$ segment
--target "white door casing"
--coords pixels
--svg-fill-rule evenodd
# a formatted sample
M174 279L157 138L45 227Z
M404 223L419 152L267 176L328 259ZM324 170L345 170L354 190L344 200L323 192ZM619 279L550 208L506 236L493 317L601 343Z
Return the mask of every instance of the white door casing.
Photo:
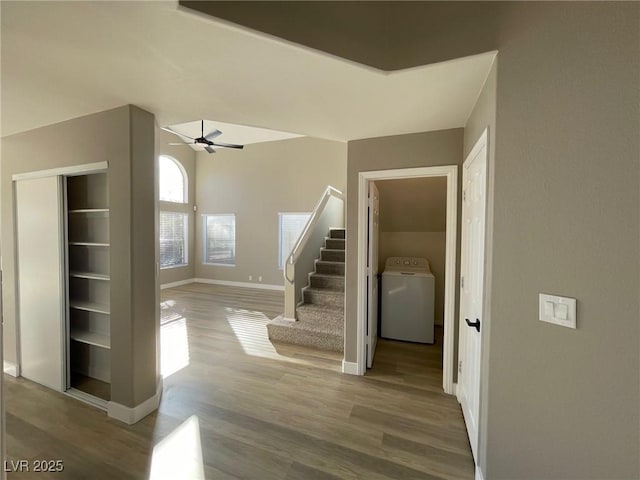
M443 391L448 394L454 394L454 358L455 338L456 275L458 198L458 165L453 165L380 170L358 172L357 252L357 293L356 318L357 322L356 337L356 362L343 361L343 373L365 375L367 368L367 261L368 257L367 242L368 216L368 201L369 185L370 181L428 177L445 177L447 181L446 223L445 274L444 310L443 371ZM345 346L350 343L349 331L345 331Z
M463 165L462 196L461 270L460 274L459 367L457 393L462 409L474 458L477 464L478 460L479 406L480 397L481 353L483 326L484 273L487 190L487 132L485 131L468 156Z
M378 335L378 254L379 232L379 193L376 185L373 181L369 183L368 229L367 254L367 369L372 367Z
M15 181L16 240L18 257L18 273L19 357L21 374L26 378L59 391L64 391L66 384L64 372L64 355L65 309L63 248L62 179L59 175L41 178L27 179Z

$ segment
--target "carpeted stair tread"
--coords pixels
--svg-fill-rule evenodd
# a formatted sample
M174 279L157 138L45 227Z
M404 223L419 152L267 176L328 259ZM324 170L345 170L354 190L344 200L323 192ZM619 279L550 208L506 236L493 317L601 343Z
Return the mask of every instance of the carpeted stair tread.
M316 260L315 267L317 273L328 274L332 274L344 276L345 266L345 262L338 262L322 260Z
M332 238L336 238L345 239L346 235L346 229L342 228L343 229L333 228L330 231L329 237Z
M344 292L337 290L330 290L322 288L305 287L303 290L303 296L304 302L309 304L338 307L344 304Z
M335 306L337 307L329 306L321 306L310 304L302 304L297 306L296 310L309 311L314 311L312 312L321 311L326 311L331 314L338 314L342 315L344 311L344 306Z
M285 326L292 329L310 331L321 333L327 333L340 334L340 325L332 322L310 321L301 321L303 320L293 321L287 320L282 317L278 317L271 321L269 325Z
M323 288L308 287L310 286L304 288L305 291L309 291L311 293L316 293L322 295L324 294L333 296L334 295L338 294L344 296L344 292L342 291L336 291Z
M321 248L320 253L320 257L322 261L326 261L343 262L345 261L345 250L337 249L333 249Z
M312 273L309 278L310 280L310 286L316 288L322 288L326 289L330 291L335 291L344 292L344 282L345 280L344 275L333 274L317 273Z
M313 277L332 278L341 279L345 277L343 276L344 275L323 273L314 272L310 274ZM343 263L341 262L334 262L337 263Z
M343 325L326 322L312 322L300 320L294 322L287 320L280 316L273 320L267 324L270 339L278 341L333 351L343 351L344 340L343 331Z
M304 304L297 307L296 311L299 319L306 322L327 322L340 324L344 322L344 307L326 306L308 304Z
M325 244L326 248L340 250L345 250L346 243L346 239L334 238L326 237L325 240Z

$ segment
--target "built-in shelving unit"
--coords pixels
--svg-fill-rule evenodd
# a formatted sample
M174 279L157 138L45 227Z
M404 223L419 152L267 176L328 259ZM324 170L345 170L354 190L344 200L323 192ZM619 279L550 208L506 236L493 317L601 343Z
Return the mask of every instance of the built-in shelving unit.
M110 400L111 362L110 313L109 218L107 173L94 173L83 175L66 177L68 272L67 284L68 298L68 385L70 393L80 391L82 396L93 396L97 404Z

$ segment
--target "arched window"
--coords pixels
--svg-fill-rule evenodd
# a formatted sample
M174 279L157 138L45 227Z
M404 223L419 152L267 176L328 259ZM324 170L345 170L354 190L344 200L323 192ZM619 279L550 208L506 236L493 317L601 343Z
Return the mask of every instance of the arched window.
M178 203L188 203L187 188L188 182L186 172L181 164L173 158L164 155L159 157L159 200L164 201Z

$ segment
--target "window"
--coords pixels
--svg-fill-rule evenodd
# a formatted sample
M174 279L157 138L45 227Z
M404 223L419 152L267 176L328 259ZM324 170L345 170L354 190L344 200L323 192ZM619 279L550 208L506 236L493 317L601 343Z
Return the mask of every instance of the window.
M159 200L164 201L178 203L188 203L187 196L187 175L182 165L177 161L167 156L159 156Z
M279 252L278 261L279 269L283 269L286 261L297 241L308 221L311 215L310 213L279 213Z
M235 266L235 214L217 214L215 215L203 215L203 240L204 250L203 255L204 263L209 264Z
M160 212L160 262L161 268L166 268L187 265L188 261L187 250L187 240L188 236L187 232L188 214L173 212Z

